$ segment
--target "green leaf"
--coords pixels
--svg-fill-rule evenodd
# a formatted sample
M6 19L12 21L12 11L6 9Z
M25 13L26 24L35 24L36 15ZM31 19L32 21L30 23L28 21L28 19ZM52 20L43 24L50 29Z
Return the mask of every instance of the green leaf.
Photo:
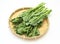
M20 17L18 17L13 19L10 21L14 24L19 24L24 20Z

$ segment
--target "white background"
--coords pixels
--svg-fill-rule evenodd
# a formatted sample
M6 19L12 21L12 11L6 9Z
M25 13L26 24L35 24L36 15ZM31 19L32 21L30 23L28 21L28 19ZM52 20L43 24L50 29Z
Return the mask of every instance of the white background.
M0 0L0 44L60 44L60 1L58 0ZM40 3L42 2L45 2L47 7L51 9L52 9L52 11L50 15L49 16L49 21L50 23L48 32L41 38L37 40L33 41L29 41L20 39L12 34L9 28L8 20L10 15L11 15L11 13L15 11L17 9L24 7L34 7Z

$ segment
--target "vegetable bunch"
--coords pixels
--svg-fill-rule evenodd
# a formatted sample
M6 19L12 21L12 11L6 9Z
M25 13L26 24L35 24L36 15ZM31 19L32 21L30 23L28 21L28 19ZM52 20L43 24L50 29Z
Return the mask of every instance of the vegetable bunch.
M45 4L46 3L42 3L37 6L37 7L29 9L23 12L17 17L11 20L11 21L14 25L15 30L16 28L16 33L20 35L25 35L29 37L37 36L41 34L40 33L38 29L39 26L41 26L44 19L47 18L51 11L52 10L50 10L44 6Z

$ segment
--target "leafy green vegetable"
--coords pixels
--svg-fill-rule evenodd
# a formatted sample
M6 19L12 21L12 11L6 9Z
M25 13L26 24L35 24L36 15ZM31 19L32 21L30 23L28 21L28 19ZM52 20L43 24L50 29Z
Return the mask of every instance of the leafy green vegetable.
M39 36L40 34L39 29L38 31L38 27L41 27L42 24L44 19L48 17L48 16L52 10L50 10L44 6L45 4L46 3L42 3L37 6L37 7L29 9L26 11L22 12L19 16L20 17L17 17L11 20L11 21L14 25L15 30L16 28L16 33L20 35L24 35L28 37Z
M40 11L45 7L43 5L46 3L42 3L40 4L35 8L30 9L30 11L26 10L29 12L23 17L23 19L26 23L32 16L32 14L34 14ZM28 16L28 17L27 18L27 16Z
M14 24L18 24L22 22L23 21L22 17L18 17L13 19L10 21Z

